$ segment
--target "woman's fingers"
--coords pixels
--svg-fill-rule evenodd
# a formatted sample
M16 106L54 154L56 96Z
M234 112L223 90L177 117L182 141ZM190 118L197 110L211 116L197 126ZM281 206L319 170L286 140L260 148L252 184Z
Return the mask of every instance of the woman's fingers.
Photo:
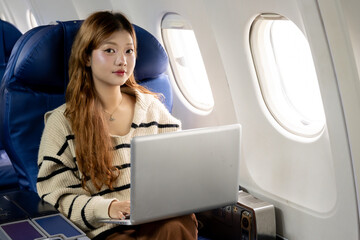
M114 218L123 219L127 216L126 215L130 214L130 201L118 201L116 200L112 202L109 207L109 214L110 218Z
M118 218L123 220L124 218L125 220L125 215L122 211L118 211L118 217L117 215Z

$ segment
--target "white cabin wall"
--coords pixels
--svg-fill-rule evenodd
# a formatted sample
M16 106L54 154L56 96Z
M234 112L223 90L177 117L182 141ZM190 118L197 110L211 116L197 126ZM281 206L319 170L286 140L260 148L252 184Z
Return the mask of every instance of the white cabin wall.
M30 27L27 18L27 10L31 8L30 3L29 5L28 1L22 0L3 0L1 1L0 2L0 13L3 13L5 17L4 21L5 20L11 23L17 27L22 33L25 33Z
M352 124L348 123L349 128L348 132L351 132L350 138L352 155L353 159L354 169L356 179L358 194L358 206L360 209L360 202L359 204L360 194L360 147L359 118L360 102L359 98L360 94L360 86L359 88L360 80L360 28L358 23L360 23L360 17L359 13L360 5L360 1L354 0L343 0L341 2L344 14L346 21L345 25L348 27L348 31L352 48L353 55L355 59L356 65L356 69L353 68L354 74L354 79L356 86L356 91L357 92L353 93L356 97L353 102L348 103L352 106L348 111L352 112L352 108L356 108L356 118L355 116L351 123Z
M34 12L34 14L37 20L39 25L43 25L53 23L57 21L64 21L78 19L78 15L76 11L72 2L68 0L64 1L50 0L28 0L30 3Z
M258 197L273 203L277 209L277 233L290 239L341 239L344 235L349 239L358 239L359 235L358 231L359 227L356 194L350 154L342 107L334 71L320 12L316 1L310 0L303 1L291 0L245 0L239 1L229 0L227 1L208 1L207 7L210 17L210 22L214 31L235 105L238 121L243 125L242 159L240 169L240 184ZM321 89L327 120L327 127L318 138L306 139L292 135L279 126L269 112L262 98L258 83L249 48L249 34L251 23L259 13L278 13L288 18L298 25L308 38L312 49Z
M344 114L348 137L349 145L351 152L355 178L359 197L360 175L360 124L360 75L360 28L358 24L360 20L358 12L360 8L360 2L355 0L341 0L323 1L319 0L319 5L322 15L324 24L329 41L329 45L337 78ZM358 204L360 204L358 196Z
M110 0L93 1L83 0L74 0L76 1L72 1L78 15L79 19L84 19L93 12L97 11L106 10L112 10L112 5Z
M359 12L360 6L360 1L354 0L343 0L341 1L340 1L342 8L343 12L343 16L345 20L345 26L347 26L347 28L349 35L354 55L356 62L358 75L360 72L360 28L358 23L360 22L360 16Z
M356 139L355 135L359 135L358 126L355 126L353 120L359 122L358 114L359 108L358 103L359 91L357 91L358 79L354 60L350 42L348 38L347 26L344 17L344 13L340 1L305 0L307 1L299 1L299 5L303 18L304 23L312 51L314 55L314 59L317 70L321 92L323 99L329 133L329 141L331 148L336 177L337 199L337 205L334 211L334 215L343 215L349 220L341 220L342 216L337 219L334 217L328 218L335 229L339 222L346 221L346 227L351 226L347 232L343 232L345 237L350 239L359 239L359 225L358 196L356 190L356 180L354 168L354 156L351 148ZM353 4L353 8L360 5Z

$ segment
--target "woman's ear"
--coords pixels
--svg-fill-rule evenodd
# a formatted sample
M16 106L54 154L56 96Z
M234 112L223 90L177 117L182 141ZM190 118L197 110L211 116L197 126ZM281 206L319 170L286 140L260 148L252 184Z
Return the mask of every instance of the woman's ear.
M89 56L86 62L86 67L91 67L91 56Z

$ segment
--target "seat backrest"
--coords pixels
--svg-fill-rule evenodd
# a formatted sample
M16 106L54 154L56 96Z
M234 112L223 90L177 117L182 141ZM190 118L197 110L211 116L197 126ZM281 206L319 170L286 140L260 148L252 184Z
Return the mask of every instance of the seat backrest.
M0 92L0 102L2 111L0 115L1 126L0 131L3 131L5 147L19 177L20 188L36 191L36 182L38 170L37 161L38 149L44 125L44 114L49 111L59 106L65 102L65 92L68 81L68 60L74 36L83 21L67 21L52 25L40 26L29 31L23 35L15 45L6 70ZM134 25L138 41L138 56L135 69L135 75L138 81L148 87L153 91L161 93L165 96L165 105L170 111L172 106L172 94L169 80L165 72L168 66L168 59L165 51L156 39L144 29Z
M0 18L0 85L2 79L13 47L22 34L17 28L10 23L2 20ZM3 150L1 138L0 139L0 151Z
M22 34L17 28L10 23L0 19L0 86L11 52L13 47ZM7 189L11 189L17 187L18 180L16 174L7 154L4 149L2 142L2 132L0 129L0 189L2 190Z

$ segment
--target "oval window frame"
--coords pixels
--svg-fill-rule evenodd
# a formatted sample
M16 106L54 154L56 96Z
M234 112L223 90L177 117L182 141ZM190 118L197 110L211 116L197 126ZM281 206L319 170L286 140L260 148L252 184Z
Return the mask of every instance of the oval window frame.
M171 68L176 84L182 95L187 101L192 106L197 110L200 110L201 112L208 113L212 111L214 107L214 99L210 84L205 67L194 31L189 21L184 18L180 15L175 13L166 13L161 22L161 32L165 48L168 54ZM183 39L193 41L182 45L182 47L193 46L192 50L193 54L191 58L185 58L190 56L183 56L180 58L175 56L176 39L170 35L172 31L177 31L180 35L180 31L186 32L186 36L183 36ZM190 70L184 73L179 69L179 65L183 65L184 67L191 66ZM190 75L191 73L192 75L186 79L184 79L186 75ZM196 59L196 63L191 62L191 59ZM192 66L196 64L196 67ZM186 52L187 49L183 50ZM190 62L190 64L186 63Z
M288 132L301 137L314 138L321 135L326 125L326 119L320 94L320 100L321 109L319 109L322 113L319 120L310 120L301 115L297 109L295 109L290 100L288 95L284 93L283 80L275 59L275 54L273 50L270 50L271 38L269 25L273 23L272 21L289 21L297 27L292 21L280 15L271 13L262 14L255 18L251 26L249 39L250 43L250 49L262 97L269 112L279 125ZM313 90L320 92L320 91L314 65L313 65L316 78L317 89ZM310 47L308 47L312 63L314 63L311 54ZM309 44L304 35L307 45Z

